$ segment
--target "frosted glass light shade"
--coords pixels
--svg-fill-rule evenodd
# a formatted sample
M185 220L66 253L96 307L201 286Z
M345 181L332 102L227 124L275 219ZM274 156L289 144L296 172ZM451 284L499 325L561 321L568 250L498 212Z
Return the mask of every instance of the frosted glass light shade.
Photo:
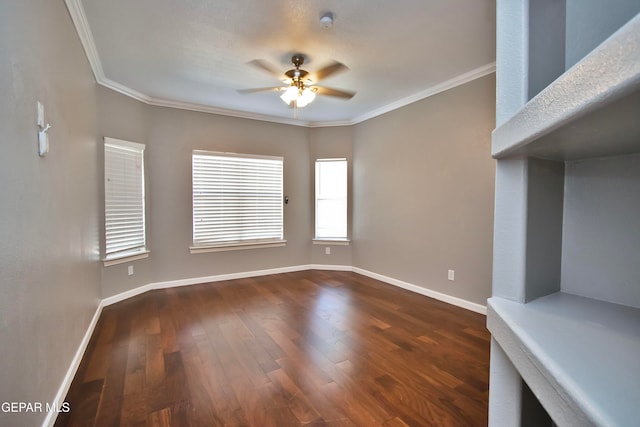
M295 86L290 86L280 97L286 104L290 104L294 101L295 101L298 96L298 88Z
M294 84L286 89L284 93L280 96L283 101L289 105L293 102L295 102L296 107L302 108L310 103L314 100L316 95L314 91L309 88L305 88L302 90L298 89Z
M315 98L315 94L311 89L307 88L305 88L299 95L297 101L297 106L301 108L307 105L312 102Z

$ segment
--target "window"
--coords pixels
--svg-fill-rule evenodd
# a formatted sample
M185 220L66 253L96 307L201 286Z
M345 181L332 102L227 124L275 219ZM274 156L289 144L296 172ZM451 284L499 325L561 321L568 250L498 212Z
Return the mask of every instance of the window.
M104 137L105 169L105 265L117 263L108 261L126 258L125 262L132 257L146 257L145 208L144 159L145 145Z
M325 240L347 240L347 159L318 159L315 164L315 229L316 239Z
M192 253L216 250L226 250L258 245L265 246L278 246L284 244L283 235L283 157L256 156L200 151L193 151L192 156L193 217L193 242Z

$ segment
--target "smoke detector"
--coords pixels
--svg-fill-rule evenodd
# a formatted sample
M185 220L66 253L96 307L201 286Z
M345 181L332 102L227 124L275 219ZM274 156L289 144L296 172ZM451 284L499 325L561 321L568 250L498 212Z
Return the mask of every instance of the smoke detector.
M320 21L321 27L325 30L331 29L333 27L334 17L333 13L331 12L326 12L321 16Z

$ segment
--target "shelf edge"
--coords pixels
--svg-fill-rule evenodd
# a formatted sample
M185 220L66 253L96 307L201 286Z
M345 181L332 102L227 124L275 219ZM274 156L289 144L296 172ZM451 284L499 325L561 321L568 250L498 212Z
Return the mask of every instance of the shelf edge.
M487 327L496 341L507 355L521 376L538 399L543 405L556 424L569 427L596 427L603 424L592 418L592 414L587 413L565 388L548 373L538 357L531 350L531 343L525 338L526 334L505 319L507 317L495 303L501 298L493 297L487 301Z
M526 104L519 112L493 131L492 136L492 157L501 158L516 154L528 145L558 129L592 112L602 108L635 91L640 89L640 14L638 14L584 58L552 83Z

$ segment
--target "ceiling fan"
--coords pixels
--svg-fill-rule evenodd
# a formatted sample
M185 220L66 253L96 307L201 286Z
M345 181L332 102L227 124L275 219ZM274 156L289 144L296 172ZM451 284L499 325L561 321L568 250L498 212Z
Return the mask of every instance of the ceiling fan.
M291 62L295 68L288 70L283 74L275 67L266 61L258 59L248 63L274 76L283 82L286 86L277 86L261 88L244 89L238 90L239 93L244 94L273 91L284 92L280 97L288 105L295 108L301 108L307 105L315 99L316 94L335 97L345 99L351 99L355 94L355 92L330 88L315 85L320 81L340 72L348 70L348 67L339 62L335 61L319 70L314 73L310 73L304 69L300 69L304 62L304 56L301 54L294 54L291 59Z

